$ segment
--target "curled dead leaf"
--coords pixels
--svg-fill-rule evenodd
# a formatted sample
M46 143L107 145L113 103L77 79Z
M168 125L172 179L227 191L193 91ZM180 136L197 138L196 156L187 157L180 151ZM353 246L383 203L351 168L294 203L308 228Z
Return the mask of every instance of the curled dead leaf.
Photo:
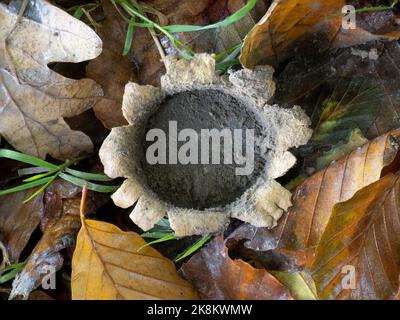
M191 281L199 292L203 299L222 300L292 300L289 290L283 285L272 275L263 269L256 269L247 263L240 259L233 260L229 257L228 250L222 237L218 236L199 252L192 257L189 261L182 266L181 271L185 278Z

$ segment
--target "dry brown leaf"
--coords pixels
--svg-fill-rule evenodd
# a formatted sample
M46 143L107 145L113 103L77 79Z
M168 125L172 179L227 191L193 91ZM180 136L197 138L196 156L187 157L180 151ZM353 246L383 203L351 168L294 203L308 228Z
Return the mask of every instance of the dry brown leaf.
M389 174L375 183L368 186L356 193L351 200L338 204L334 207L332 215L316 251L316 259L311 269L320 299L354 299L358 300L375 299L393 299L397 293L399 288L400 256L400 223L399 219L400 213L399 203L400 191L400 174ZM355 277L353 287L346 287L352 283L351 276Z
M332 163L326 168L318 172L303 182L296 190L292 199L293 205L283 216L278 227L272 230L261 228L257 229L246 225L236 231L236 238L245 238L249 240L245 245L255 250L269 250L276 249L280 252L291 257L296 265L304 265L312 257L331 216L334 205L349 199L360 189L380 179L383 169L390 165L397 155L399 146L394 137L399 137L400 131L398 130L377 138L357 149L338 161Z
M30 190L22 191L0 197L0 238L7 249L11 264L19 261L19 257L29 240L33 232L37 228L44 213L43 194L41 194L31 201L26 203L22 202L34 191Z
M109 0L102 0L102 6L105 18L97 29L100 36L104 44L102 54L97 58L91 61L87 67L87 76L102 85L105 96L97 102L93 109L95 110L96 117L100 119L105 127L110 128L127 124L121 110L122 100L125 84L129 81L135 81L136 77L133 72L134 66L127 57L122 55L126 34L126 24Z
M247 263L240 259L233 260L229 257L228 250L223 239L219 236L217 237L199 252L190 259L189 262L182 266L181 271L185 278L191 281L199 292L203 299L223 300L287 300L292 299L289 290L284 286L273 276L264 269L256 269Z
M376 35L360 28L346 30L342 28L342 18L340 14L345 4L345 0L276 0L271 6L266 14L261 20L250 32L245 39L240 60L245 67L252 68L256 65L267 64L275 66L291 57L299 54L306 55L311 53L320 52L330 48L339 48L357 45L370 41L382 39L394 39L400 36L399 32L394 31L384 35Z
M64 260L59 251L68 247L70 248L74 246L76 236L80 227L79 211L80 207L80 196L76 197L80 192L80 188L63 180L58 180L45 190L44 203L44 211L41 217L40 226L43 233L42 237L32 251L26 265L20 274L17 276L12 285L12 291L10 295L10 300L21 295L25 300L29 296L31 291L38 287L45 276L49 274L50 268L56 271L62 267ZM88 210L94 210L99 206L101 201L91 191L88 206ZM16 222L22 226L21 221Z
M25 299L29 296L31 291L39 286L44 276L48 275L49 268L54 268L55 271L59 270L63 264L63 258L59 251L65 248L74 246L76 236L80 226L79 212L80 204L80 196L76 197L80 193L81 188L63 180L57 180L45 190L43 197L39 197L44 206L40 216L40 228L43 234L42 237L32 251L25 267L13 283L11 298L21 296ZM89 192L88 210L93 211L103 204L105 197L95 193ZM20 228L24 225L25 221L14 221Z
M63 160L93 151L93 145L89 138L81 132L71 130L65 122L62 117L71 117L81 113L91 108L102 93L101 88L93 81L88 79L76 80L65 78L48 68L48 64L56 61L61 62L79 62L95 58L101 51L101 41L94 31L84 24L63 11L42 0L39 0L26 8L26 15L19 20L18 16L19 8L15 8L11 3L9 7L0 3L0 106L2 110L2 115L0 119L0 134L17 149L25 153L43 158L48 154L58 159Z
M101 300L105 299L110 300L122 299L126 300L147 299L198 299L197 294L189 283L182 279L178 274L173 263L151 247L146 247L139 251L137 250L146 243L138 234L131 232L124 232L114 225L100 221L88 220L82 218L82 227L79 233L72 263L72 300Z

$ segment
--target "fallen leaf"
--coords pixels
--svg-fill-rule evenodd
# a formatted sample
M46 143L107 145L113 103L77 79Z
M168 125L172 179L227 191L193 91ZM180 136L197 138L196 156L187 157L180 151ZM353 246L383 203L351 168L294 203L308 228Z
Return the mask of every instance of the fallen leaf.
M359 190L368 185L379 180L393 161L398 153L399 145L396 140L400 133L398 130L391 133L384 135L373 140L362 147L355 150L345 157L331 164L326 168L316 173L303 182L296 190L292 198L293 206L283 215L277 228L270 230L263 228L256 228L246 225L236 230L236 238L248 239L246 246L252 249L265 251L274 249L290 258L295 265L302 266L311 262L316 248L329 221L335 204L348 200Z
M328 47L339 31L341 22L341 17L332 15L339 13L344 5L344 0L320 0L316 1L306 0L277 0L270 7L265 15L250 32L245 39L240 60L243 65L248 68L252 68L256 65L265 64L276 66L281 62L292 56L297 52L314 52Z
M79 211L80 205L80 196L81 188L63 180L57 180L44 191L44 196L39 198L45 208L40 216L40 228L43 235L32 251L24 268L14 281L10 298L21 296L25 299L29 296L31 291L38 287L41 283L42 279L52 270L56 271L60 269L63 264L63 258L59 251L65 248L74 246L77 233L80 227ZM88 201L88 210L93 211L103 204L105 197L90 191ZM25 221L15 221L18 225L22 226Z
M44 213L43 194L38 195L35 199L26 203L22 202L34 191L32 190L18 192L0 197L0 238L7 250L11 264L18 262L21 253L25 247L35 229L37 228Z
M182 266L181 271L185 278L191 281L199 292L203 299L222 300L292 300L289 290L284 286L272 275L264 269L256 269L247 263L240 259L233 260L229 257L228 250L222 237L218 236L205 247L203 248L186 263Z
M345 0L276 0L270 7L266 14L260 21L249 33L245 39L240 60L244 67L251 68L257 65L266 64L277 66L289 58L296 56L306 56L312 53L321 52L331 48L342 48L382 39L393 39L400 36L397 30L384 35L376 35L358 27L354 29L343 29L341 12L345 4Z
M41 284L43 278L56 271L62 267L64 260L59 251L68 247L73 247L75 238L80 226L79 211L74 214L65 214L56 224L49 226L39 242L32 252L24 269L17 275L12 284L12 290L9 299L13 299L18 296L22 296L24 299L28 298L29 294ZM78 199L74 201L78 203L78 208L80 200Z
M393 299L398 292L400 267L399 259L400 245L400 228L398 199L400 195L400 174L390 174L357 192L351 200L336 205L316 251L316 257L311 269L312 275L315 281L320 299L353 299L360 300ZM354 286L347 288L345 284ZM351 276L355 277L352 282Z
M160 253L150 247L146 247L137 252L146 242L137 234L133 232L124 232L114 225L99 221L82 219L82 227L78 235L77 243L72 262L72 299L76 300L109 299L113 300L120 299L128 300L145 299L197 299L197 294L189 283L182 279L178 274L172 261L163 257Z
M318 300L314 282L310 275L305 271L290 272L288 271L270 271L279 281L289 289L294 299L299 300Z
M40 225L43 235L32 251L24 268L17 276L13 282L10 299L20 296L27 299L31 291L35 289L41 284L42 280L45 276L49 275L51 271L58 271L62 266L64 261L63 256L59 253L62 249L74 247L76 236L80 227L79 211L80 205L80 196L74 197L81 192L78 187L67 182L59 180L52 184L49 188L45 190L44 203L44 213L41 217ZM91 196L88 202L89 210L94 210L98 205ZM89 194L93 196L93 192Z
M91 108L102 93L101 88L93 81L88 79L76 80L65 78L46 67L49 63L57 61L62 62L79 62L95 58L101 51L101 41L95 33L87 26L63 11L42 0L38 0L34 3L29 2L24 17L18 18L19 8L15 4L21 5L22 1L11 3L8 7L1 2L0 7L0 83L0 106L2 110L2 115L0 119L0 134L19 151L42 158L49 154L55 158L62 160L69 159L92 151L93 145L89 138L81 132L71 130L65 122L62 117L70 117L81 113Z
M305 161L304 168L322 168L331 160L335 160L346 154L367 139L372 139L400 127L400 102L396 79L400 79L400 46L398 42L385 43L377 43L356 48L342 49L338 51L305 58L295 58L279 76L275 103L286 107L297 104L303 107L312 117L313 124L316 129L310 143L301 149L301 154Z
M134 65L127 57L122 55L126 34L127 25L116 10L111 1L107 0L101 2L105 18L97 29L100 36L103 42L103 50L100 56L90 62L87 67L87 76L103 86L105 96L99 100L93 108L97 118L100 119L105 127L110 128L127 124L121 110L122 100L125 84L136 79L134 72Z

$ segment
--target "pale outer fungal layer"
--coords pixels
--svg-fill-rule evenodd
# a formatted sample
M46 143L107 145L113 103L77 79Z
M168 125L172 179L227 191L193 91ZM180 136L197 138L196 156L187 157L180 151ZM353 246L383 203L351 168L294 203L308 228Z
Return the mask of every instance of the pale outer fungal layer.
M99 153L106 174L112 178L125 177L126 179L122 185L111 197L118 207L127 208L135 205L129 218L145 231L150 229L167 214L171 225L177 236L212 233L223 231L227 226L231 217L247 222L257 227L274 227L281 216L291 205L291 193L274 180L283 175L295 164L296 158L287 150L292 147L297 147L306 143L311 138L310 120L298 105L288 110L275 105L268 105L267 102L275 92L275 84L272 79L274 69L268 66L259 66L253 70L245 69L230 73L229 77L218 77L215 72L215 60L209 54L197 54L192 61L170 57L165 60L167 72L161 79L161 88L150 86L142 86L135 83L128 83L125 88L123 103L123 113L129 124L128 126L114 128L104 142ZM138 154L143 154L142 143L143 136L140 129L168 96L189 90L218 90L234 97L248 106L256 110L264 128L262 146L267 151L264 155L266 165L253 185L248 188L242 195L233 202L223 207L196 210L177 207L162 200L147 186Z

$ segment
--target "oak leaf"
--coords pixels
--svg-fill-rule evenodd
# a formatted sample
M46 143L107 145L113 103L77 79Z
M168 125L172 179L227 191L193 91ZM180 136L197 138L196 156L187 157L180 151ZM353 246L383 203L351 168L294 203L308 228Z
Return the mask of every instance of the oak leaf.
M63 77L50 69L47 65L54 62L79 62L95 58L101 51L101 41L94 31L84 24L63 11L42 0L29 2L24 15L19 17L20 8L14 4L21 4L22 1L13 2L8 6L0 3L0 107L2 111L0 119L0 134L19 151L42 158L49 154L55 158L62 160L69 159L92 151L93 145L89 138L81 132L71 130L63 118L77 115L91 108L102 93L101 88L93 81L88 79L74 80Z
M72 262L72 299L79 300L111 300L122 299L126 300L149 299L198 299L197 294L190 284L179 276L172 261L164 257L152 247L146 247L138 251L146 242L137 234L133 232L124 232L114 225L99 221L82 219L82 227L78 235L77 243Z

